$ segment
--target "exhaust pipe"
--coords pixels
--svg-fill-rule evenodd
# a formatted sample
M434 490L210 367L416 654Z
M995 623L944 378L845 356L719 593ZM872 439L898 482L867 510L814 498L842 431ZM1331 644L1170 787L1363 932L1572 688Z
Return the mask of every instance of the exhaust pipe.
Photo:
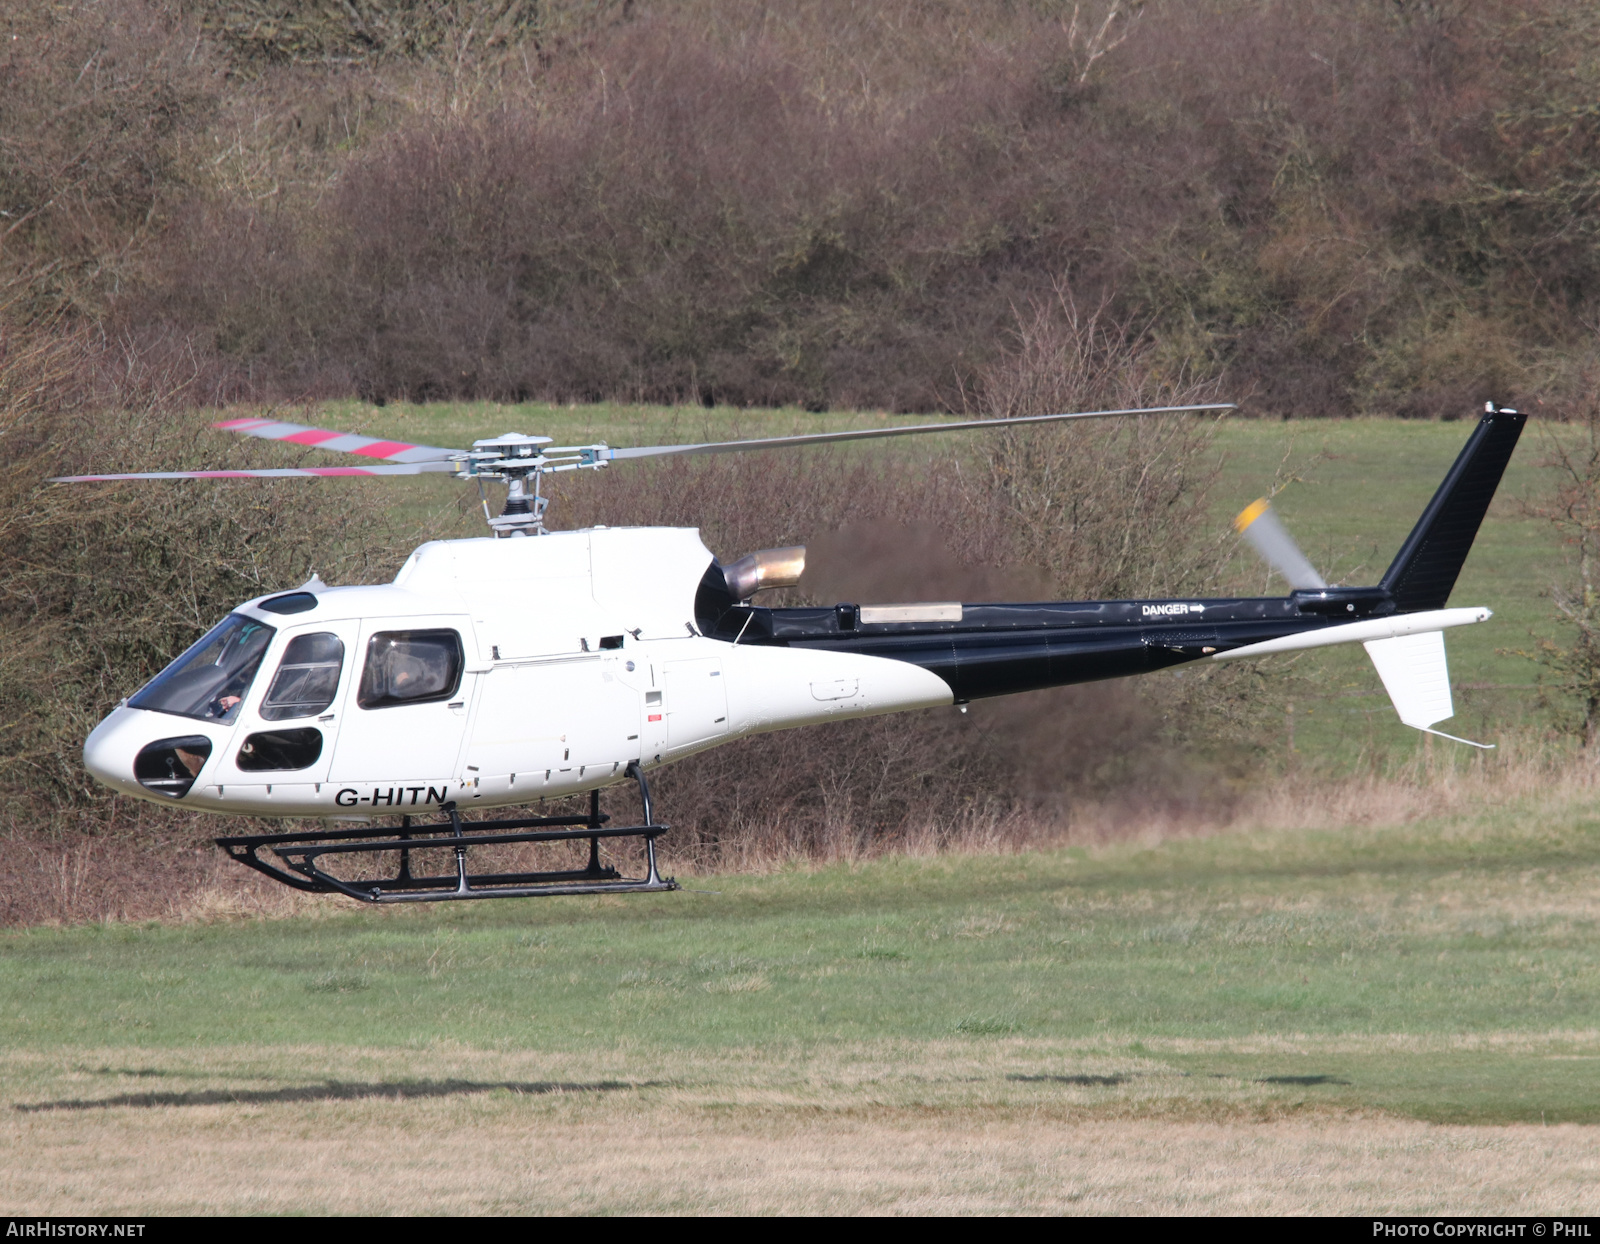
M760 590L797 586L804 570L806 550L803 545L751 553L723 567L724 580L730 595L737 602L747 601Z

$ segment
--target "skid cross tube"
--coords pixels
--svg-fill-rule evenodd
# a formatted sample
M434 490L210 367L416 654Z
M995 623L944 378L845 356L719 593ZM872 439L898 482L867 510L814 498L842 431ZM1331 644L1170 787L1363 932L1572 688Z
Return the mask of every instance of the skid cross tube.
M626 770L638 785L645 814L642 826L610 826L599 808L599 791L591 792L587 816L533 817L472 821L464 820L454 802L443 806L448 821L418 824L409 816L402 817L398 829L390 826L218 838L217 843L235 860L293 888L309 892L340 893L367 903L422 902L563 894L666 891L679 888L673 879L659 876L654 840L670 827L653 823L651 803L642 769L635 761ZM473 874L468 867L469 852L476 847L551 843L588 839L589 860L583 869ZM647 868L644 878L622 876L616 868L600 863L599 840L638 839L644 842ZM349 880L327 870L335 859L372 857L384 853L398 853L400 863L395 876L378 880ZM416 875L411 868L414 851L450 849L455 865L449 874Z

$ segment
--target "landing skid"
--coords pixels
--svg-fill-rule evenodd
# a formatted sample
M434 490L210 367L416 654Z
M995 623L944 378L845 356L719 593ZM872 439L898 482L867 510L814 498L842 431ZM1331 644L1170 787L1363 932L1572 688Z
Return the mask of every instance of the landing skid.
M410 817L401 817L401 826L219 838L215 840L233 859L297 890L319 893L340 893L366 903L408 903L532 896L671 891L679 888L674 879L659 876L654 841L670 827L653 823L649 790L638 762L627 767L640 789L645 824L611 828L599 808L599 791L591 792L588 816L463 821L454 802L443 805L448 821L414 826ZM590 859L584 869L542 872L469 872L468 852L480 847L563 842L588 839ZM599 861L599 840L640 839L645 844L646 877L630 878ZM383 854L399 855L395 875L380 880L343 878L330 871L338 860L358 860ZM413 851L453 850L455 863L454 873L418 876L410 871ZM263 849L276 859L262 858Z

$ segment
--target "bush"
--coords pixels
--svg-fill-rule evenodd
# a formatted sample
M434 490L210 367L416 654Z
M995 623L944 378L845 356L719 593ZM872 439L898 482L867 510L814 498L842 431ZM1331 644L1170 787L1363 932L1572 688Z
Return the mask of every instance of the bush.
M73 0L67 4L10 4L0 20L0 283L12 287L8 310L15 316L18 296L36 315L72 310L89 317L102 316L120 288L134 279L139 254L196 186L199 147L221 88L221 64L193 26L160 0Z
M520 60L503 48L469 89L442 58L362 62L389 119L331 143L297 176L195 200L127 314L214 333L223 351L281 390L360 391L372 397L619 398L923 410L959 405L993 357L1016 309L1048 295L1063 272L1092 306L1108 300L1117 318L1146 318L1171 366L1226 379L1256 412L1300 416L1374 412L1455 417L1486 398L1563 388L1578 322L1600 297L1592 161L1600 131L1586 100L1600 26L1576 0L1540 4L1152 4L1075 25L1031 6L810 5L778 19L714 0L687 5L541 9L568 38L526 33ZM259 96L267 114L278 89L285 145L296 143L309 69ZM325 70L330 99L355 70Z
M825 604L841 601L1079 599L1214 588L1234 542L1213 536L1201 518L1219 462L1210 445L1215 417L1181 416L1088 422L979 437L968 451L926 447L921 455L801 450L668 461L566 486L559 503L563 523L663 523L695 526L725 560L758 548L808 543L808 567L800 590L770 600ZM1078 802L1091 799L1129 816L1229 799L1221 783L1251 762L1262 702L1244 694L1255 673L1219 667L1150 694L1134 680L1070 687L974 703L965 714L951 709L829 725L749 740L674 764L651 779L661 807L676 827L673 850L711 868L800 857L844 857L961 842L1012 845L1066 834ZM1025 311L981 385L994 415L1214 401L1214 386L1162 373L1151 341L1099 314L1081 314L1065 288Z
M184 402L203 374L184 354L156 357L97 348L78 335L34 335L14 330L0 338L0 529L0 722L0 801L12 830L119 832L131 817L162 822L163 813L130 808L91 781L81 764L81 744L94 724L243 599L302 582L314 571L351 582L390 577L404 555L371 486L322 488L319 481L269 481L227 484L161 482L54 486L51 475L222 466L262 461L264 447L231 444L208 428L211 415ZM167 825L194 819L170 812Z

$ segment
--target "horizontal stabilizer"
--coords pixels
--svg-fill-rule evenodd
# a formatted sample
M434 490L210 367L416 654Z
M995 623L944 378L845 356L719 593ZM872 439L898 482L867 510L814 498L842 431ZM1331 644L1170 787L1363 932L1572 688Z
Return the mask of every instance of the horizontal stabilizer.
M1493 614L1483 606L1432 611L1407 615L1394 615L1335 625L1251 644L1215 654L1210 659L1217 661L1251 658L1287 652L1359 642L1367 642L1417 634L1485 621Z

